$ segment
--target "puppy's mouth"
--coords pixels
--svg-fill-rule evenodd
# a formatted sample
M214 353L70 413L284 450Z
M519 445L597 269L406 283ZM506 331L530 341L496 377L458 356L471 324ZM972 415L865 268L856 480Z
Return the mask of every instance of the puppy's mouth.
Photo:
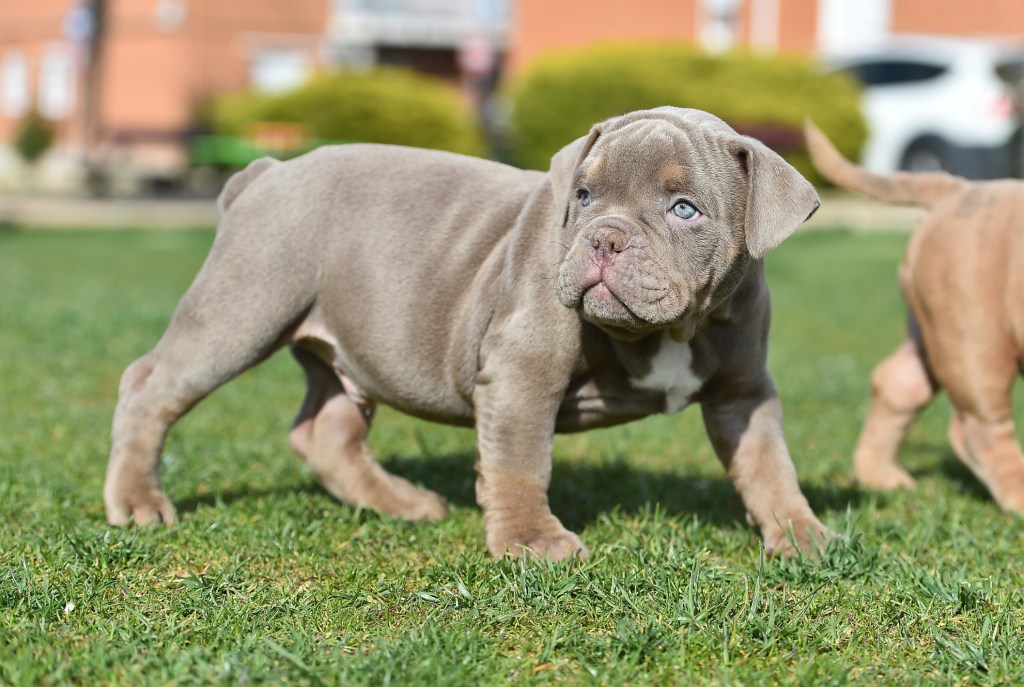
M584 288L577 308L583 318L595 324L602 324L622 328L635 328L646 324L642 318L637 315L615 291L613 286L606 281L602 279Z
M668 326L682 314L676 306L674 292L663 279L657 279L650 275L627 275L624 265L608 266L587 259L563 263L559 274L558 297L563 305L578 312L583 319L623 338L627 336L638 338Z
M563 304L576 310L582 319L595 325L613 337L627 341L637 341L655 332L666 328L667 323L654 322L637 312L630 304L627 286L624 294L622 285L616 283L615 279L606 279L599 277L586 279L576 285L575 293L579 295L571 303L563 300Z

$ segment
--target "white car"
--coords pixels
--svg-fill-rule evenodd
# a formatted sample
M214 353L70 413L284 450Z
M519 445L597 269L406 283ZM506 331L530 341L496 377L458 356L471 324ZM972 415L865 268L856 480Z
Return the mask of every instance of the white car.
M829 60L831 67L848 72L863 84L863 105L869 132L860 163L873 172L944 170L974 179L1016 176L1021 172L1021 107L1024 90L1024 45L977 39L907 36L872 51Z

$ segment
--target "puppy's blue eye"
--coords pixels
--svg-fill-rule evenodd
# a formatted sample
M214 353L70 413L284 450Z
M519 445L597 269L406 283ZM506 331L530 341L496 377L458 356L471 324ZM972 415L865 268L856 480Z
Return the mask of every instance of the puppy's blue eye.
M582 189L577 189L577 197L579 201L582 206L588 206L591 201L591 197L589 191Z
M701 213L693 206L685 201L678 201L671 209L673 214L682 219L687 220L693 219Z

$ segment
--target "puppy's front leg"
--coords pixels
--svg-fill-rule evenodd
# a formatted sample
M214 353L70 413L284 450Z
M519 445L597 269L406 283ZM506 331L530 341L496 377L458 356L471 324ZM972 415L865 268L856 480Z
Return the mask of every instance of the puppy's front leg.
M713 446L735 485L748 511L748 515L761 531L768 554L792 555L794 538L797 547L807 553L812 553L832 536L829 530L817 519L800 489L793 464L784 439L782 409L771 379L768 373L742 397L725 399L703 404L702 409L704 421Z
M505 374L482 374L473 393L478 439L477 481L476 485L477 501L485 513L487 549L496 557L507 555L522 557L536 556L559 560L576 554L584 557L588 554L579 537L564 527L549 507L547 493L551 475L551 455L556 414L561 400L561 392L553 394L523 369Z

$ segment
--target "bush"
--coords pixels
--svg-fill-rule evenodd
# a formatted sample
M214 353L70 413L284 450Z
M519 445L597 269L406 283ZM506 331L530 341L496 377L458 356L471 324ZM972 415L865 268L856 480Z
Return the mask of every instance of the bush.
M244 135L250 126L259 122L294 122L302 124L307 134L313 138L357 142L390 143L446 150L477 155L483 151L483 139L474 115L452 88L440 81L404 69L382 68L367 72L332 72L319 75L297 89L278 95L271 95L248 91L219 98L208 109L209 123L216 134Z
M552 153L586 132L593 123L633 110L669 105L706 110L720 117L742 133L755 136L777 150L812 181L819 181L803 146L802 127L805 117L811 117L845 155L856 159L867 132L859 107L859 90L853 80L842 74L822 74L810 59L787 56L764 57L743 53L711 55L680 44L643 44L618 43L597 45L575 51L553 53L541 58L505 88L512 105L512 157L518 165L547 170Z
M36 111L32 109L20 122L15 132L12 142L13 147L27 163L34 164L52 145L56 132L53 124Z

